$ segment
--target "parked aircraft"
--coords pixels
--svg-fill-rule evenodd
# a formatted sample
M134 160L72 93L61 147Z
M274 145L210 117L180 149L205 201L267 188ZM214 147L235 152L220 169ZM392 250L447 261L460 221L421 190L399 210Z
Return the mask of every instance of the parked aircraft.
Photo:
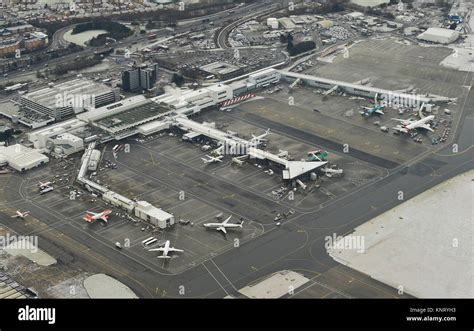
M223 157L225 156L221 155L216 156L218 157L209 156L211 155L207 155L203 158L200 159L202 159L204 163L209 163L222 162Z
M256 136L252 134L252 139L250 141L253 143L262 144L260 143L266 142L269 140L264 138L270 133L270 129L267 129L264 133L258 136Z
M108 222L109 215L108 217L108 215L112 213L112 210L105 210L100 213L96 213L88 211L85 213L84 220L90 223L92 223L98 220L100 220L106 223Z
M157 251L162 252L162 255L159 255L158 258L163 258L167 259L171 257L167 254L170 252L183 252L183 250L172 247L170 247L170 242L168 239L163 247L151 249L148 251L152 252L153 251Z
M28 211L22 212L17 210L15 215L10 216L13 218L20 218L24 219L25 217L29 215L30 212Z
M52 182L50 181L44 182L44 183L40 181L38 184L38 185L41 191L42 190L52 186Z
M219 231L221 231L225 234L227 233L226 228L235 228L240 227L241 229L243 225L243 221L239 223L229 223L229 219L230 220L232 216L229 216L226 220L220 223L207 223L202 225L206 228L208 228L215 229Z
M364 111L360 111L360 114L366 117L368 117L374 114L384 115L384 113L382 110L386 107L382 105L378 105L374 107L363 107Z
M408 133L411 131L418 129L424 129L428 130L432 132L434 131L430 126L428 123L429 122L435 118L434 114L429 116L425 117L415 121L413 120L407 119L409 120L397 119L393 118L392 120L398 121L402 123L401 126L399 125L393 128L394 129L404 133Z
M368 117L375 114L384 115L384 112L382 111L385 107L385 105L379 102L378 95L377 93L374 98L374 107L361 107L365 110L364 111L360 111L360 114L366 117Z

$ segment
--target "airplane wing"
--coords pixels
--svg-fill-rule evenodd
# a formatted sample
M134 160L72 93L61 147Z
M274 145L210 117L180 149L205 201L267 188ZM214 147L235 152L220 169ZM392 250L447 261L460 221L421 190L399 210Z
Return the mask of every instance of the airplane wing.
M393 121L396 121L402 123L404 125L408 125L413 122L409 120L404 120L397 118L392 118Z
M221 226L223 227L218 227L217 230L220 231L222 231L225 235L227 233L225 227Z
M108 217L104 215L99 218L104 221L106 224L108 221Z
M428 130L432 132L434 132L434 130L427 124L423 124L425 125L419 126L422 128Z
M212 152L214 153L221 154L222 150L223 152L224 146L221 146L217 148Z
M90 211L86 211L86 213L91 215L92 216L97 216L101 213L95 213Z
M229 220L230 220L232 216L229 216L226 220L222 222L222 226L223 225L227 224Z
M149 251L151 252L156 251L163 251L161 252L165 251L165 248L163 247L159 247L161 248L156 248L148 250Z
M381 110L379 109L375 111L377 113L381 115L384 115L384 112Z
M169 248L168 251L179 252L184 252L184 250L175 248Z
M397 127L393 127L393 129L398 131L400 132L407 133L408 131L407 129L399 126L395 126Z

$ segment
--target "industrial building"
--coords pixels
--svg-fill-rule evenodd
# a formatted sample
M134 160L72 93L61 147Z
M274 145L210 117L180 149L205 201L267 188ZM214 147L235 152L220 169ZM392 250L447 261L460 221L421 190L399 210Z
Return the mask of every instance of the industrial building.
M159 208L157 208L145 201L137 201L136 206L134 211L135 215L141 219L146 221L162 229L166 228L174 224L174 216L166 212Z
M268 26L272 29L278 29L279 27L279 23L277 18L268 18L267 21L267 26Z
M451 43L455 41L459 38L459 32L455 30L448 29L442 28L430 28L416 37L418 39L435 43L447 44Z
M287 17L283 17L278 19L279 25L280 25L286 30L291 30L295 28L296 28L296 26L292 20L293 19L291 19Z
M104 85L96 83L92 81L83 79L76 79L55 85L22 95L19 99L20 104L25 108L38 113L48 116L57 120L62 120L92 108L97 108L119 100L120 97L118 89L113 89Z
M331 28L334 24L333 21L329 20L322 20L318 22L317 23L318 27L320 27L322 29L327 29Z
M33 149L19 144L7 146L0 146L0 164L7 165L16 170L22 172L29 170L42 165L49 162L49 158Z

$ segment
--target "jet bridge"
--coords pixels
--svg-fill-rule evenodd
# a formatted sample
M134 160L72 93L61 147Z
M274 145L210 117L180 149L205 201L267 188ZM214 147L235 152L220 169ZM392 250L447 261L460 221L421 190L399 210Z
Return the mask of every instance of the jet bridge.
M255 147L255 143L235 136L217 129L207 126L184 117L175 117L175 124L184 130L190 132L195 132L199 134L204 135L221 143L221 145L233 149L233 154L247 155L251 158L262 160L266 160L281 165L283 169L282 174L284 180L291 180L317 169L327 164L327 161L316 162L294 161L290 161L267 151Z

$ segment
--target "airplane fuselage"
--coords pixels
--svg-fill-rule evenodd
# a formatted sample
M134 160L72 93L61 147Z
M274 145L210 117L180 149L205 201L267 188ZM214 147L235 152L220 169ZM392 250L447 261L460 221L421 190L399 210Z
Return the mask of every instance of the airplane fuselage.
M421 127L426 124L433 119L434 119L434 115L431 115L411 123L405 126L404 127L409 130L412 130Z
M229 228L241 227L241 224L230 223L226 224L218 223L207 223L202 225L207 228L218 228L222 227Z

